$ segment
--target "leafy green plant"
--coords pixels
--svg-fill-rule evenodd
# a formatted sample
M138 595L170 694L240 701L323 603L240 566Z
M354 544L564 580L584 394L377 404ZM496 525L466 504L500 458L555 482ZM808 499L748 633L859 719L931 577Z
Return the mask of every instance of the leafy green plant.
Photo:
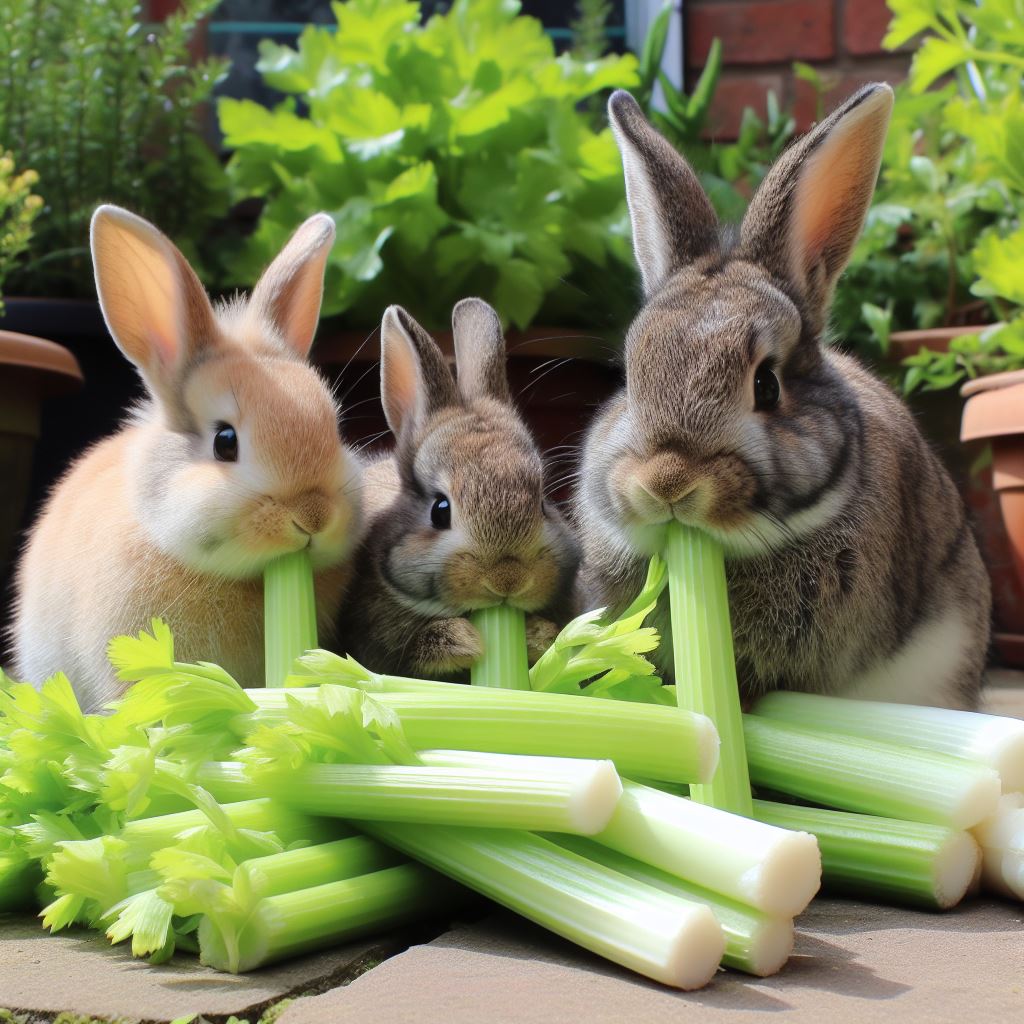
M14 159L11 154L0 151L0 314L4 311L2 299L5 279L16 262L28 247L33 231L33 222L43 206L43 199L31 191L39 177L34 170L16 171Z
M78 0L5 0L0 23L0 137L20 165L33 167L45 184L47 205L36 225L30 257L11 274L10 289L29 294L69 296L94 294L88 252L88 220L97 201L115 201L159 222L170 234L184 240L202 238L225 204L226 188L220 164L203 139L202 109L227 67L221 59L193 60L188 47L197 25L220 0L189 0L160 26L147 26L137 0L111 0L83 3Z
M954 339L947 353L922 351L904 361L903 391L946 389L977 375L1024 366L1024 165L1021 71L1024 66L1024 8L1014 0L980 0L978 4L953 0L889 0L894 15L884 45L895 49L924 31L925 38L914 54L908 84L900 88L884 159L881 181L864 235L840 289L835 308L841 332L866 347L884 350L890 330L990 323L992 327ZM873 340L868 340L861 316L864 299L876 304L885 299L888 318L867 318Z
M491 300L505 321L524 328L539 316L582 324L607 324L627 314L610 308L614 302L629 303L632 271L619 158L609 130L594 131L577 105L599 91L638 84L636 57L624 55L583 62L569 53L558 57L540 22L517 14L518 4L500 0L457 0L448 12L421 24L419 4L394 0L351 0L333 5L338 31L308 25L294 48L264 41L258 66L267 84L288 96L272 111L252 102L223 99L219 105L220 125L234 154L228 166L236 197L260 197L264 203L256 230L228 261L236 284L248 284L311 208L331 212L339 233L328 264L324 311L362 326L374 323L387 303L405 303L432 327L447 324L453 303L469 293Z

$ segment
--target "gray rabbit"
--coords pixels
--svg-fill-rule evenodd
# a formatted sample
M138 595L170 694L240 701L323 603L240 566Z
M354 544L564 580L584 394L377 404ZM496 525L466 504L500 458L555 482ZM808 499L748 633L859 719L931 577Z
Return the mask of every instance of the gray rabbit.
M687 162L647 123L632 96L617 91L609 102L610 118L623 158L634 245L646 299L625 340L626 387L604 407L587 434L574 509L585 556L580 582L588 604L621 607L637 593L649 555L659 547L664 524L674 518L709 529L725 546L738 671L745 698L777 687L932 705L972 707L977 703L989 636L989 582L957 491L898 397L851 358L824 345L831 296L863 226L875 183L894 95L886 84L867 85L785 152L768 172L737 231L721 231L709 200ZM669 643L659 651L663 671L671 664ZM667 614L658 623L668 639Z

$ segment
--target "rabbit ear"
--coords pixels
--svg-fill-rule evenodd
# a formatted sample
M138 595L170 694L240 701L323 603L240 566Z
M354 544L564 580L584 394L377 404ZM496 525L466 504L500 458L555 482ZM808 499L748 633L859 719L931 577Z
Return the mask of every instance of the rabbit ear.
M393 305L385 310L381 330L381 396L386 419L395 436L399 437L404 429L414 429L422 424L429 415L438 409L459 403L452 374L439 347L426 331L401 306Z
M172 242L149 222L117 206L101 205L92 216L90 238L98 297L108 329L122 352L138 367L152 392L165 399L171 396L173 382L185 365L218 336L212 305L193 270Z
M506 369L506 346L499 317L490 305L478 298L468 298L459 302L453 309L452 319L458 386L462 396L467 402L486 396L506 403L510 401Z
M847 263L862 228L877 180L886 131L893 104L893 90L885 83L866 85L778 159L754 196L741 227L738 255L761 264L792 285L807 303L811 314L823 320L836 280Z
M716 249L718 244L718 221L712 205L690 165L645 119L637 102L629 93L619 90L611 96L608 107L609 119L622 156L628 205L631 216L635 257L641 272L645 295L649 297L662 286L669 276L694 260Z
M304 360L312 344L319 317L323 291L323 281L326 262L335 238L335 226L331 217L324 213L318 213L306 220L296 231L280 253L263 273L253 291L250 302L252 307L274 327L290 350Z

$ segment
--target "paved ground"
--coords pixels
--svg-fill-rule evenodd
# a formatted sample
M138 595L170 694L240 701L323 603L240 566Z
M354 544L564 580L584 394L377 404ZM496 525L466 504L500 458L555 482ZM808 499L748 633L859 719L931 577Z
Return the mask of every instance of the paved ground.
M193 1013L221 1023L232 1014L255 1022L263 1011L287 998L298 997L279 1017L280 1024L555 1024L577 1020L592 1024L668 1020L743 1023L771 1014L783 1021L921 1024L962 1019L983 1022L1024 1020L1024 906L976 899L943 916L819 898L800 919L796 953L778 977L761 981L724 971L703 991L682 995L637 978L503 913L455 927L429 942L437 930L347 947L239 978L202 969L186 956L158 969L136 961L88 932L48 937L33 919L0 919L0 1006L28 1013L30 1020L47 1020L63 1009L108 1019L165 1022ZM1024 673L993 673L989 710L1024 716Z

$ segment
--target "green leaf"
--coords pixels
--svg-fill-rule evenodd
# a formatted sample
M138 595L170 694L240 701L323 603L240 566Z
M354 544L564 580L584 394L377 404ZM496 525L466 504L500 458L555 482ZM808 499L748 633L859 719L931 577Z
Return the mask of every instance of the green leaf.
M545 294L536 269L530 262L517 258L512 258L505 261L499 268L498 280L494 292L494 301L501 310L505 311L514 325L520 328L528 326L539 308Z
M917 93L923 92L938 78L970 59L970 51L963 43L934 37L927 37L914 55L910 74L911 90Z
M973 285L971 291L979 296L999 296L1019 305L1024 305L1024 228L1019 228L1011 234L1002 238L993 233L986 234L979 241L972 253L975 268L980 279Z

